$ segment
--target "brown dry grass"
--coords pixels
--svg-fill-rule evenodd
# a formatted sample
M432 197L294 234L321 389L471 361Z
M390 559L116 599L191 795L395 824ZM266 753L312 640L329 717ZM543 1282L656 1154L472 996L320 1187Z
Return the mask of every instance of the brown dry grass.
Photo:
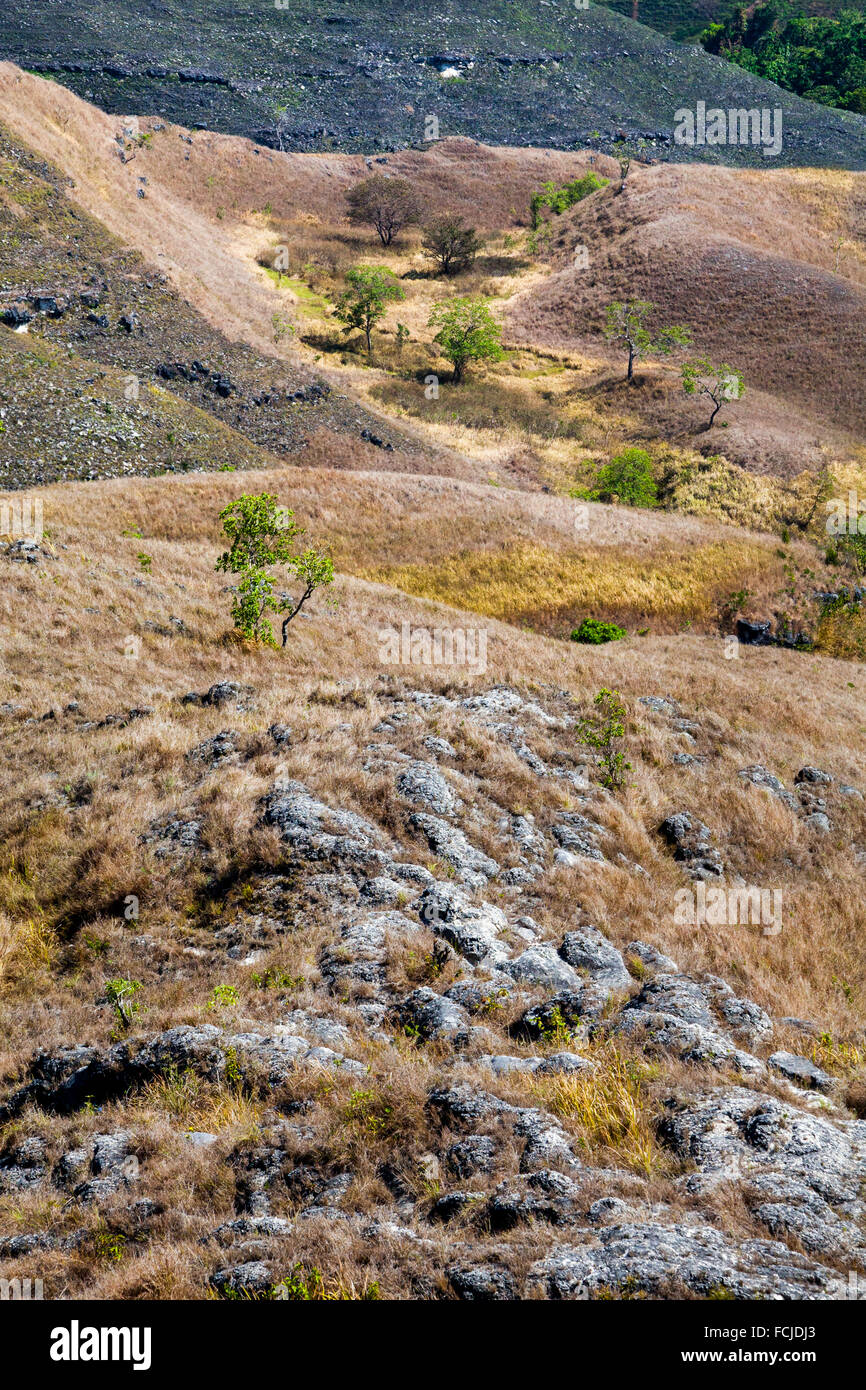
M866 272L863 176L854 174L776 171L763 175L665 165L636 171L619 198L606 189L556 221L552 252L554 274L540 287L530 287L514 304L508 323L518 340L572 350L586 348L603 323L603 306L612 299L643 298L658 304L660 323L683 323L692 329L697 350L742 367L748 394L730 414L730 430L714 433L713 443L736 461L778 472L816 465L825 444L851 448L839 426L862 438L864 417L856 364L862 355ZM701 412L694 406L666 407L668 427L696 428ZM647 400L633 393L636 406L658 425L665 412L646 390ZM574 247L585 244L591 261L588 270L574 269ZM835 274L836 240L844 235L849 246Z
M664 371L627 398L617 387L588 391L605 367L604 354L537 351L537 340L463 394L460 406L427 420L413 409L411 374L427 362L422 330L439 283L417 279L404 308L416 339L402 368L383 334L374 367L328 359L335 379L385 410L400 410L442 447L442 476L406 475L397 456L321 432L291 469L63 485L43 489L49 553L32 566L0 558L5 639L0 691L7 754L0 777L0 1075L11 1085L35 1050L125 1036L104 997L107 978L141 980L135 1035L186 1022L268 1031L295 1008L320 1009L351 1028L364 984L330 997L321 991L320 949L334 940L343 911L325 888L298 875L274 831L260 825L260 800L278 777L298 778L329 804L358 810L441 878L450 872L420 848L393 793L393 767L370 754L395 693L420 686L456 696L503 682L585 714L600 687L619 689L627 705L628 788L594 800L608 863L552 869L538 885L532 914L552 942L575 923L595 922L620 949L638 937L670 953L686 971L712 970L774 1014L816 1019L829 1036L815 1042L817 1060L838 1076L850 1109L862 1114L862 883L866 828L862 801L833 799L831 834L818 837L783 805L736 776L745 765L762 762L787 782L808 762L859 785L866 678L862 664L771 649L726 648L715 633L719 605L733 588L749 588L756 617L778 602L792 565L799 595L830 578L806 541L784 544L745 525L773 525L809 488L743 477L723 462L701 475L694 449L652 436L657 463L695 464L679 500L704 516L589 505L587 530L576 540L573 500L524 489L580 482L583 458L603 459L671 407ZM425 1160L442 1142L424 1100L446 1071L447 1048L397 1033L392 1046L355 1030L351 1048L368 1075L300 1069L278 1094L171 1074L96 1111L50 1117L28 1106L4 1134L4 1151L26 1134L49 1134L49 1162L98 1133L129 1129L156 1209L145 1223L124 1195L85 1210L33 1193L0 1196L0 1230L81 1232L75 1248L38 1255L52 1297L201 1298L210 1274L231 1257L209 1236L237 1213L233 1159L253 1145L287 1145L293 1163L353 1174L346 1205L360 1222L392 1208L395 1192L432 1204L440 1189ZM175 274L198 306L254 343L282 294L255 263L287 226L303 251L304 224L290 219L301 191L326 293L359 247L333 222L334 193L362 171L353 157L255 155L247 142L195 135L192 155L169 129L124 173L111 148L116 124L54 86L0 66L0 117L77 177L80 201ZM552 1108L592 1164L648 1173L642 1200L690 1209L653 1131L660 1098L718 1082L718 1074L598 1042L590 1078L490 1077L489 1089L511 1102ZM445 1268L464 1238L520 1276L550 1245L549 1231L530 1227L493 1238L471 1207L451 1231L432 1223L422 1252L395 1229L361 1237L358 1222L298 1221L290 1241L253 1242L277 1273L342 1297L447 1295ZM316 599L292 627L288 649L278 654L232 639L224 577L215 573L219 509L242 491L272 490L337 558L336 610ZM424 713L386 735L399 755L424 758L426 734L450 739L465 832L506 867L515 859L494 830L503 815L531 812L548 836L560 812L581 806L564 782L537 778L512 748L456 710ZM730 874L783 890L783 934L770 939L749 928L690 928L674 922L675 893L685 880L656 835L663 816L687 807L711 825ZM488 150L451 141L426 155L406 151L391 162L500 230L540 178L576 172L580 156ZM488 631L488 672L383 668L379 634L387 625L479 625ZM856 230L857 179L786 174L753 234L759 244L792 203L828 238L839 228L834 199L851 196L847 227ZM431 933L387 939L388 977L399 988L459 979L460 962L438 962ZM554 639L586 606L651 621L652 633L600 649ZM520 265L522 248L495 243L504 264L478 266L466 285L544 298L544 267ZM252 684L256 703L246 713L181 704L180 697L224 678ZM199 851L161 858L144 835L173 815L202 825ZM272 916L282 924L253 966L227 956L222 931L257 929ZM738 1192L720 1190L700 1208L731 1234L759 1234ZM555 727L533 733L533 747L550 766L577 767L586 751ZM696 745L638 703L643 694L667 694L700 726ZM200 742L229 727L238 733L239 757L214 768L186 757ZM481 1014L494 1039L468 1048L526 1049L508 1035L517 1005ZM147 166L154 201L127 207L128 176ZM621 204L627 208L668 173L639 171ZM82 725L139 706L153 712L126 725ZM271 1195L274 1213L295 1217L298 1199L280 1185ZM725 174L723 220L750 175ZM779 401L763 395L762 424L777 441ZM266 733L275 720L293 727L292 746L278 749ZM217 1135L210 1149L193 1150L184 1134L195 1126ZM388 263L411 269L418 244L408 237ZM773 1044L803 1050L803 1034L778 1027ZM128 923L122 911L130 893L140 900L140 919ZM690 769L671 760L686 748L703 760ZM129 633L142 640L137 660L123 655ZM214 999L218 984L236 990L236 1002ZM260 206L264 160L270 211Z

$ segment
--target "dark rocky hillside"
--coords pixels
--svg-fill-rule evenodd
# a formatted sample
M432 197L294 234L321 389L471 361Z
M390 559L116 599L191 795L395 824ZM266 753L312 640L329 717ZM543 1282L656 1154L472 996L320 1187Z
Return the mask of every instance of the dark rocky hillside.
M389 150L424 142L434 115L442 135L465 134L492 144L576 147L589 141L608 146L620 133L645 139L660 157L765 163L756 150L719 147L690 151L671 143L675 110L701 101L725 107L784 107L785 142L779 163L866 168L866 119L808 104L697 49L685 48L605 7L576 8L568 2L528 7L487 0L468 8L451 0L434 12L419 4L374 4L332 0L324 9L310 0L292 0L291 8L239 8L233 4L142 0L57 0L48 9L10 0L0 18L0 56L59 80L110 112L157 114L183 124L248 135L267 144L293 149Z
M170 286L168 278L71 203L62 175L0 129L0 426L0 487L16 488L68 478L95 478L133 473L268 466L275 455L294 455L321 429L361 444L371 441L400 460L418 446L352 402L306 366L269 357L218 332Z

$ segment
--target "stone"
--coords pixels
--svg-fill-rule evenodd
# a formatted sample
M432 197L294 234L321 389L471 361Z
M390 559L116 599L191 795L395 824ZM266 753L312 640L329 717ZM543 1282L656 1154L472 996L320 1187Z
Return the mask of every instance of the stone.
M622 956L613 944L595 926L587 926L565 935L560 948L560 955L574 970L591 978L595 984L612 991L631 989L633 982Z
M763 765L751 765L738 771L738 775L742 780L767 791L785 804L791 809L797 810L797 802L795 797L786 790L783 783Z
M795 784L805 783L823 785L830 785L833 781L833 777L828 773L816 767L807 765L798 770L794 778Z
M626 960L636 959L648 970L655 972L678 973L678 966L674 960L647 943L636 940L628 943L623 953Z
M866 1123L858 1122L844 1127L819 1114L807 1112L795 1104L741 1087L716 1090L683 1102L671 1097L659 1129L660 1136L679 1156L696 1164L698 1178L741 1180L772 1170L802 1181L834 1207L853 1215L858 1210L860 1186L866 1176ZM701 1181L686 1179L687 1188L701 1190Z
M806 1089L814 1089L826 1092L832 1090L833 1078L808 1058L784 1051L777 1051L768 1058L768 1067L793 1083Z
M583 1244L557 1245L552 1252L531 1266L527 1281L528 1290L551 1299L581 1299L642 1291L660 1297L679 1286L704 1299L723 1293L736 1299L809 1300L831 1297L834 1286L834 1272L774 1241L752 1240L736 1244L717 1229L707 1226L678 1224L666 1226L653 1222L644 1224L624 1223L585 1233L590 1238Z
M471 887L483 887L488 879L496 877L501 869L498 863L471 844L461 830L450 825L440 817L428 813L416 812L410 816L410 824L424 835L431 850L444 861L456 869L461 879Z
M424 1039L446 1038L456 1043L466 1040L469 1026L468 1016L464 1010L452 1000L427 988L417 988L397 1006L396 1014L402 1026L415 1032Z
M455 1265L448 1268L446 1274L458 1299L462 1301L509 1301L517 1298L517 1287L514 1278L504 1269L488 1264L473 1266Z
M565 991L574 990L580 987L581 981L575 970L563 959L551 945L539 944L530 947L515 959L503 965L502 970L521 983L553 991Z
M462 804L434 764L417 760L401 771L396 778L396 788L400 796L414 805L433 812L439 816L454 816Z
M682 811L666 818L659 827L659 832L669 846L673 847L675 860L683 864L690 876L696 879L705 879L722 876L723 866L719 853L710 843L712 832L703 822L691 816L690 812Z
M274 1278L270 1266L264 1262L256 1260L221 1269L213 1274L210 1282L215 1289L223 1293L230 1291L235 1294L268 1294L274 1285Z

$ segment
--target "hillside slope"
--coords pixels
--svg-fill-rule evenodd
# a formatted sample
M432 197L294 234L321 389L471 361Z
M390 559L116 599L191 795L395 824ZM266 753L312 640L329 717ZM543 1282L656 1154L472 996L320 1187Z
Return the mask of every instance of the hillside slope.
M430 140L428 117L438 118L440 135L463 135L493 144L575 147L594 137L604 146L622 133L648 138L665 158L764 163L754 149L706 147L695 155L671 143L676 109L699 102L726 107L783 107L786 134L780 163L866 167L866 118L813 106L696 49L686 48L599 5L580 10L567 2L528 9L497 0L467 6L449 0L434 13L419 3L377 4L333 0L326 13L312 0L299 0L290 7L243 11L224 3L139 0L55 0L48 10L9 0L0 16L0 56L63 80L108 111L151 114L192 126L246 134L264 143L291 149L391 149Z
M470 214L487 239L473 266L448 281L429 272L415 228L389 247L345 221L343 191L374 162L353 154L277 154L239 138L107 115L55 84L1 64L0 77L0 593L4 626L0 701L0 1279L42 1279L45 1300L430 1300L837 1299L866 1266L863 898L866 820L862 763L866 636L861 603L825 599L853 575L828 555L809 445L858 489L859 422L836 426L839 323L863 288L861 178L816 170L755 179L750 171L639 168L555 224L550 256L529 244L526 199L543 177L574 178L591 155L451 142L382 157L415 180L432 208ZM749 390L747 416L730 411L742 468L676 412L677 367L647 360L629 387L594 324L630 257L663 299L674 268L660 261L670 234L682 257L691 236L789 260L806 283L819 372L812 401L799 374ZM237 575L215 567L227 543L220 513L244 494L272 494L335 565L336 579L290 618L284 647L257 643L233 627ZM428 322L433 302L467 293L484 294L505 326L506 352L455 384ZM350 264L384 260L406 293L371 338L342 333L330 314ZM659 506L583 500L594 467L637 439L651 449ZM567 265L595 228L606 262L592 297L568 318ZM715 280L712 313L693 300L702 339L740 312L741 281ZM603 646L571 639L587 618L627 628ZM771 625L779 646L737 640L739 623ZM274 567L278 602L301 598L296 572ZM277 243L291 254L289 275L268 274ZM844 234L844 276L831 267Z
M431 1299L600 1298L831 1299L863 1262L864 1094L862 1062L864 803L859 791L864 668L792 652L752 649L725 661L720 640L683 632L587 650L343 575L335 608L315 599L281 653L238 643L228 635L217 514L238 483L213 476L68 483L45 489L46 543L2 550L6 643L0 710L5 746L0 924L0 1276L43 1278L46 1298L267 1298L317 1277L332 1296ZM619 689L627 706L628 787L611 793L576 730L601 686ZM296 504L307 523L315 505L350 527L369 507L337 478L307 473L296 496L279 469L247 480ZM393 658L388 636L404 626L485 635L483 660L446 666ZM774 893L767 916L695 926L679 910L702 880ZM379 503L395 488L417 520L422 483L379 478Z
M520 340L573 349L596 342L604 324L604 307L612 300L642 298L657 305L657 322L687 324L702 352L742 368L750 388L728 433L726 452L760 467L786 471L769 442L772 432L784 433L784 422L768 397L796 412L796 429L818 460L821 446L842 429L861 439L866 431L866 410L860 385L866 342L866 189L856 176L838 175L830 185L781 171L763 176L718 169L709 179L701 168L642 170L621 196L596 195L554 222L550 277L519 294L509 308L509 326ZM680 429L686 402L673 403L664 421L669 434ZM589 265L576 262L577 246L584 247ZM768 432L762 442L756 433L763 419Z

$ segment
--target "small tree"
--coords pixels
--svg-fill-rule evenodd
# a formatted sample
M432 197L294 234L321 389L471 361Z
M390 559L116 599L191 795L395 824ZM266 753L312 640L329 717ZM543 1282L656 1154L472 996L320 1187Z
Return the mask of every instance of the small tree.
M631 447L624 450L607 464L600 466L594 487L587 493L592 500L615 501L625 505L641 507L654 507L658 500L657 487L652 470L652 460L646 451L637 447Z
M282 646L286 646L288 624L297 615L316 589L332 584L334 577L333 561L323 552L314 548L309 548L300 555L292 558L290 568L303 584L304 588L301 598L294 604L282 622ZM281 611L285 611L285 601Z
M356 327L364 331L368 355L372 352L371 330L384 316L389 302L403 300L406 296L394 276L385 266L358 266L349 270L346 275L347 286L336 305L336 316L344 325L345 333Z
M711 428L718 413L728 402L740 399L745 392L744 378L739 369L723 364L717 367L708 358L704 357L684 364L682 368L683 391L690 395L707 396L713 407L706 429Z
M422 246L425 252L437 265L439 272L447 275L465 269L473 263L476 255L485 243L477 237L475 229L466 226L460 216L448 215L435 220L423 228Z
M215 569L241 576L232 602L232 617L236 628L246 639L277 646L267 614L289 613L283 624L283 646L286 641L286 625L298 612L316 588L333 581L333 563L320 552L309 549L299 556L293 553L293 541L305 531L295 523L293 511L279 506L274 494L265 493L258 495L244 495L219 513L230 548L218 558ZM276 579L269 571L276 565L283 565L306 586L299 603L275 592Z
M493 317L487 300L476 296L465 296L434 304L428 326L440 329L433 339L454 366L453 379L455 383L462 382L467 362L483 360L493 361L502 359L501 335L502 329Z
M626 707L619 693L603 687L594 698L593 703L599 713L591 719L578 721L577 734L579 742L599 752L602 771L602 785L614 791L625 786L626 775L632 766L626 759L619 742L624 738Z
M689 330L681 326L662 327L654 336L646 326L646 320L655 309L655 305L647 301L616 301L608 305L605 337L610 341L624 344L628 350L627 380L632 381L635 360L644 353L652 351L667 356L676 345L687 346L692 342Z
M353 224L371 225L375 228L383 246L390 246L394 238L402 228L417 223L422 215L421 200L416 190L407 180L400 178L390 178L382 174L374 174L351 187L346 195L349 210L348 217Z

